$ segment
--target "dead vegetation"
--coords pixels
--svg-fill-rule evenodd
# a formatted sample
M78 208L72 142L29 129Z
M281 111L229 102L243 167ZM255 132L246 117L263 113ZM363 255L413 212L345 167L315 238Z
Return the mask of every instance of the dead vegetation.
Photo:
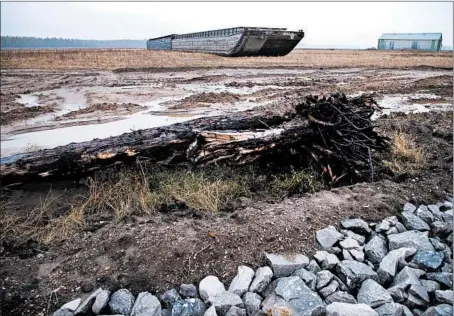
M406 134L401 131L397 131L392 137L391 146L392 144L392 156L391 160L384 160L385 165L391 169L395 174L411 173L420 168L424 165L425 161L425 153L424 149L419 146L416 142L410 135Z
M170 51L149 51L145 49L67 49L63 50L47 49L37 50L2 50L1 59L1 69L81 69L93 68L102 69L135 68L207 68L230 67L258 68L277 67L339 68L350 67L379 68L395 68L432 67L452 69L452 52L444 52L436 53L428 52L361 50L295 50L285 57L240 57L236 58L216 56L211 54L193 53Z

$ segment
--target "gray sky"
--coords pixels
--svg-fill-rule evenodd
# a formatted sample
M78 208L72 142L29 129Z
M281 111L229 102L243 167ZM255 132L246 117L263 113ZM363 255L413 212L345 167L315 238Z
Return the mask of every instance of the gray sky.
M378 37L384 32L443 32L443 46L453 46L453 3L449 2L290 2L283 3L273 2L251 2L247 3L231 2L200 2L196 3L184 2L121 2L13 2L9 3L1 2L1 29L2 35L75 38L82 39L145 39L173 33L182 33L237 26L250 26L283 27L293 30L303 29L306 34L301 46L340 47L367 47L376 46Z

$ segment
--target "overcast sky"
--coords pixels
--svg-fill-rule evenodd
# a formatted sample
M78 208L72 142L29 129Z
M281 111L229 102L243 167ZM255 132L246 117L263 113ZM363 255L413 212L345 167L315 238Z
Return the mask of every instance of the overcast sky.
M337 47L345 46L366 48L376 46L378 37L384 32L443 32L443 46L453 46L453 3L449 2L338 2L288 2L284 3L272 2L251 2L247 3L231 2L199 2L195 3L185 2L138 2L132 3L120 2L13 2L9 3L1 2L1 34L5 35L91 39L145 39L173 33L182 33L237 26L283 27L293 30L303 29L307 35L300 44L324 47L328 46Z

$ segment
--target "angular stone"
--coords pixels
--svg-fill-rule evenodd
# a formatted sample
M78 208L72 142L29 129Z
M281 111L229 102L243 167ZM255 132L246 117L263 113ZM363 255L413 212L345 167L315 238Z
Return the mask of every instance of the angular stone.
M295 315L295 312L292 306L282 298L281 298L274 293L269 296L265 298L262 304L262 311L266 313L266 315L271 316L276 316Z
M182 299L176 290L177 289L172 289L163 293L161 297L161 301L163 302L163 306L167 308L173 306L171 305L178 301Z
M421 208L422 207L418 208L414 215L416 215L428 224L432 223L435 220L433 214L429 210L427 207Z
M311 260L309 263L309 265L305 268L309 271L315 274L316 273L320 271L321 271L321 269L315 260Z
M365 304L354 304L335 302L330 304L326 308L326 316L360 316L358 315L365 316L378 316L378 313L374 311L371 307Z
M353 258L357 261L362 262L364 262L365 256L364 257L364 252L362 250L350 249L352 250L348 250Z
M442 216L444 221L447 222L452 223L453 221L453 210L451 209L452 210L445 211Z
M354 239L358 242L358 244L362 246L365 243L366 239L364 236L357 234L349 230L342 230L342 234L343 233L348 237L350 237Z
M207 309L204 303L200 299L196 298L187 298L189 299L182 300L176 301L178 302L173 303L172 312L171 316L203 316L205 313Z
M386 219L384 219L376 226L375 231L379 233L382 232L384 232L388 230L392 227L391 222Z
M322 298L324 298L324 299L338 290L339 284L336 280L332 280L327 286L319 290L319 293Z
M452 305L445 304L442 304L428 308L424 313L423 316L452 316L453 314L453 309Z
M264 291L270 282L273 276L273 273L270 267L266 266L265 267L261 267L256 270L255 276L249 288L250 293L251 292L260 293Z
M286 255L278 254L271 254L265 253L267 259L269 263L273 270L274 276L277 278L286 277L290 275L299 268L303 268L309 264L309 259L305 256L301 254L284 254Z
M95 314L100 314L103 309L107 306L111 292L107 290L103 290L97 295L92 307L92 312Z
M161 312L161 316L172 316L172 310L170 309L162 309Z
M452 264L444 263L442 267L441 268L441 272L445 272L452 273L453 271L453 269Z
M402 305L392 302L391 303L387 303L378 307L374 309L378 314L380 316L402 316L404 310Z
M262 299L258 294L250 292L247 292L244 296L243 300L246 309L247 315L252 316L252 314L260 309L260 304L261 306Z
M443 213L442 213L437 205L428 205L428 209L432 214L435 220L437 220L442 221L443 219Z
M367 279L372 279L378 282L378 275L368 266L366 264L355 261L348 260L344 260L336 266L336 270L339 277L345 284L349 289L353 289L360 286L361 283Z
M334 226L327 226L329 227L323 229L316 232L316 238L319 244L325 249L329 249L335 245L343 236L340 232L338 232Z
M217 316L216 310L214 306L212 306L208 308L204 314L204 316Z
M414 296L423 301L424 301L425 304L428 304L430 301L428 293L424 286L420 285L413 285L415 284L411 285L408 291L408 293Z
M390 288L387 290L396 302L402 302L407 299L408 295L407 294L406 289L412 285L421 285L419 278L425 272L420 270L411 268L407 266L402 269L396 276L393 281Z
M348 250L343 250L342 255L343 253L343 259L346 260L355 260Z
M439 290L436 290L435 293L435 300L439 303L444 303L452 305L453 303L453 291L451 290L447 290L443 291Z
M416 211L416 206L410 203L405 203L403 207L403 211L407 211L412 212Z
M354 239L350 237L347 237L347 238L343 240L339 243L342 248L347 250L354 249L360 249L361 247L358 242Z
M316 289L317 278L316 275L309 271L305 270L305 268L302 268L297 270L291 275L293 276L297 276L301 278L309 288L313 291L317 290Z
M358 219L346 219L342 221L341 220L341 225L346 229L350 230L361 235L367 235L371 233L371 230L368 224L364 220L360 219L356 218Z
M397 228L398 233L401 233L407 231L407 230L403 224L399 222L395 225L396 230Z
M384 288L374 280L368 279L363 282L358 292L357 298L359 303L364 303L374 308L378 307L384 304L393 302L391 295L387 292L385 288Z
M246 316L246 310L241 308L235 307L237 306L232 306L227 312L225 315L226 316Z
M212 302L213 298L217 295L225 291L225 289L224 285L220 282L218 278L214 276L206 276L199 284L199 293L201 298L206 302ZM224 311L227 312L227 310Z
M399 264L404 266L405 262L405 258L412 255L416 252L416 248L401 248L394 250L390 251L383 259L380 264L377 272L380 278L380 282L383 284L390 281L396 274Z
M399 232L396 227L391 227L386 233L386 235L398 234Z
M414 315L407 306L396 303L397 304L401 306L402 306L403 310L402 316L414 316Z
M98 294L102 292L102 288L100 288L98 289L87 297L77 308L74 313L74 315L82 315L86 313L91 309L94 302Z
M453 277L453 275L452 273L444 272L434 272L432 273L427 273L426 277L429 281L430 280L436 281L445 285L451 289L452 289L453 285L452 281Z
M436 251L441 251L448 247L448 246L440 241L438 237L433 237L435 238L429 238L430 241L434 247Z
M75 314L70 309L66 308L61 308L59 309L52 314L52 316L74 316Z
M75 311L79 305L81 301L81 298L78 298L76 299L66 303L59 308L62 309L67 309L71 311ZM99 297L99 294L98 295Z
M225 292L220 293L213 298L212 303L216 310L216 313L220 316L225 316L225 315L229 309L233 306L240 308L244 308L244 304L240 297L236 294L228 291L223 291Z
M406 301L404 304L408 307L414 309L412 308L419 307L423 307L427 304L425 302L418 297L415 296L409 293Z
M237 272L237 274L232 281L230 285L229 290L230 291L241 296L248 291L250 285L254 276L254 270L249 267L245 266L239 266Z
M265 298L266 298L274 293L276 286L277 288L278 281L281 279L276 279L272 281L271 281L265 290L261 292L261 296Z
M327 270L323 270L317 273L317 278L316 289L318 290L328 285L334 277L334 275L329 271Z
M364 249L367 259L374 263L380 263L381 261L386 255L388 253L385 240L377 235L374 235L366 245Z
M198 294L197 287L193 284L182 284L180 285L179 294L184 298L198 298Z
M430 294L435 292L435 290L439 290L440 289L440 285L438 282L431 280L426 280L422 279L421 281L420 279L421 285L425 287L426 291Z
M134 297L129 290L125 289L120 289L113 293L108 304L112 313L118 314L122 314L126 316L130 316L134 305ZM141 314L136 314L134 316L143 315ZM148 292L143 292L146 293Z
M314 257L320 264L323 270L324 269L329 269L327 270L334 268L339 262L339 260L336 255L329 253L326 251L317 251Z
M413 263L417 264L420 269L431 270L435 270L439 268L443 262L444 256L442 252L426 251L418 251L412 259Z
M400 216L404 225L408 230L429 231L430 229L429 225L423 220L421 218L410 212L401 212Z
M433 251L435 250L431 244L427 235L421 232L417 231L409 231L401 233L388 236L389 246L389 250L393 250L405 247L410 249L410 247L415 248L420 251L422 250Z
M325 302L329 304L335 302L347 303L356 304L357 302L355 298L353 296L346 292L340 291L338 291L328 296L325 300Z
M387 291L391 296L395 302L399 302L400 303L406 301L408 297L408 293L404 290L406 289L398 286L393 286L395 287L390 287Z
M434 221L436 222L431 223L430 228L431 226L431 232L433 236L444 236L450 234L452 231L452 223L439 221Z

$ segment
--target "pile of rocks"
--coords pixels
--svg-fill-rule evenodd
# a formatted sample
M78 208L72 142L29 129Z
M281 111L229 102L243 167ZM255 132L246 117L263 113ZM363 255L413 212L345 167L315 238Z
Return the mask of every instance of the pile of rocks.
M452 200L432 205L422 205L417 208L408 202L399 217L388 217L378 223L368 223L360 219L346 219L341 222L341 230L331 226L316 232L316 239L324 250L317 251L312 260L301 254L265 254L269 265L255 270L241 265L227 290L216 276L206 276L198 285L186 284L166 292L159 298L147 292L139 293L136 299L127 289L121 289L113 293L100 288L83 301L79 299L68 303L55 312L52 316L94 315L157 316L254 316L266 315L281 316L299 315L304 316L325 315L329 316L372 315L400 316L419 315L432 316L453 314L452 269L452 223L453 219Z

